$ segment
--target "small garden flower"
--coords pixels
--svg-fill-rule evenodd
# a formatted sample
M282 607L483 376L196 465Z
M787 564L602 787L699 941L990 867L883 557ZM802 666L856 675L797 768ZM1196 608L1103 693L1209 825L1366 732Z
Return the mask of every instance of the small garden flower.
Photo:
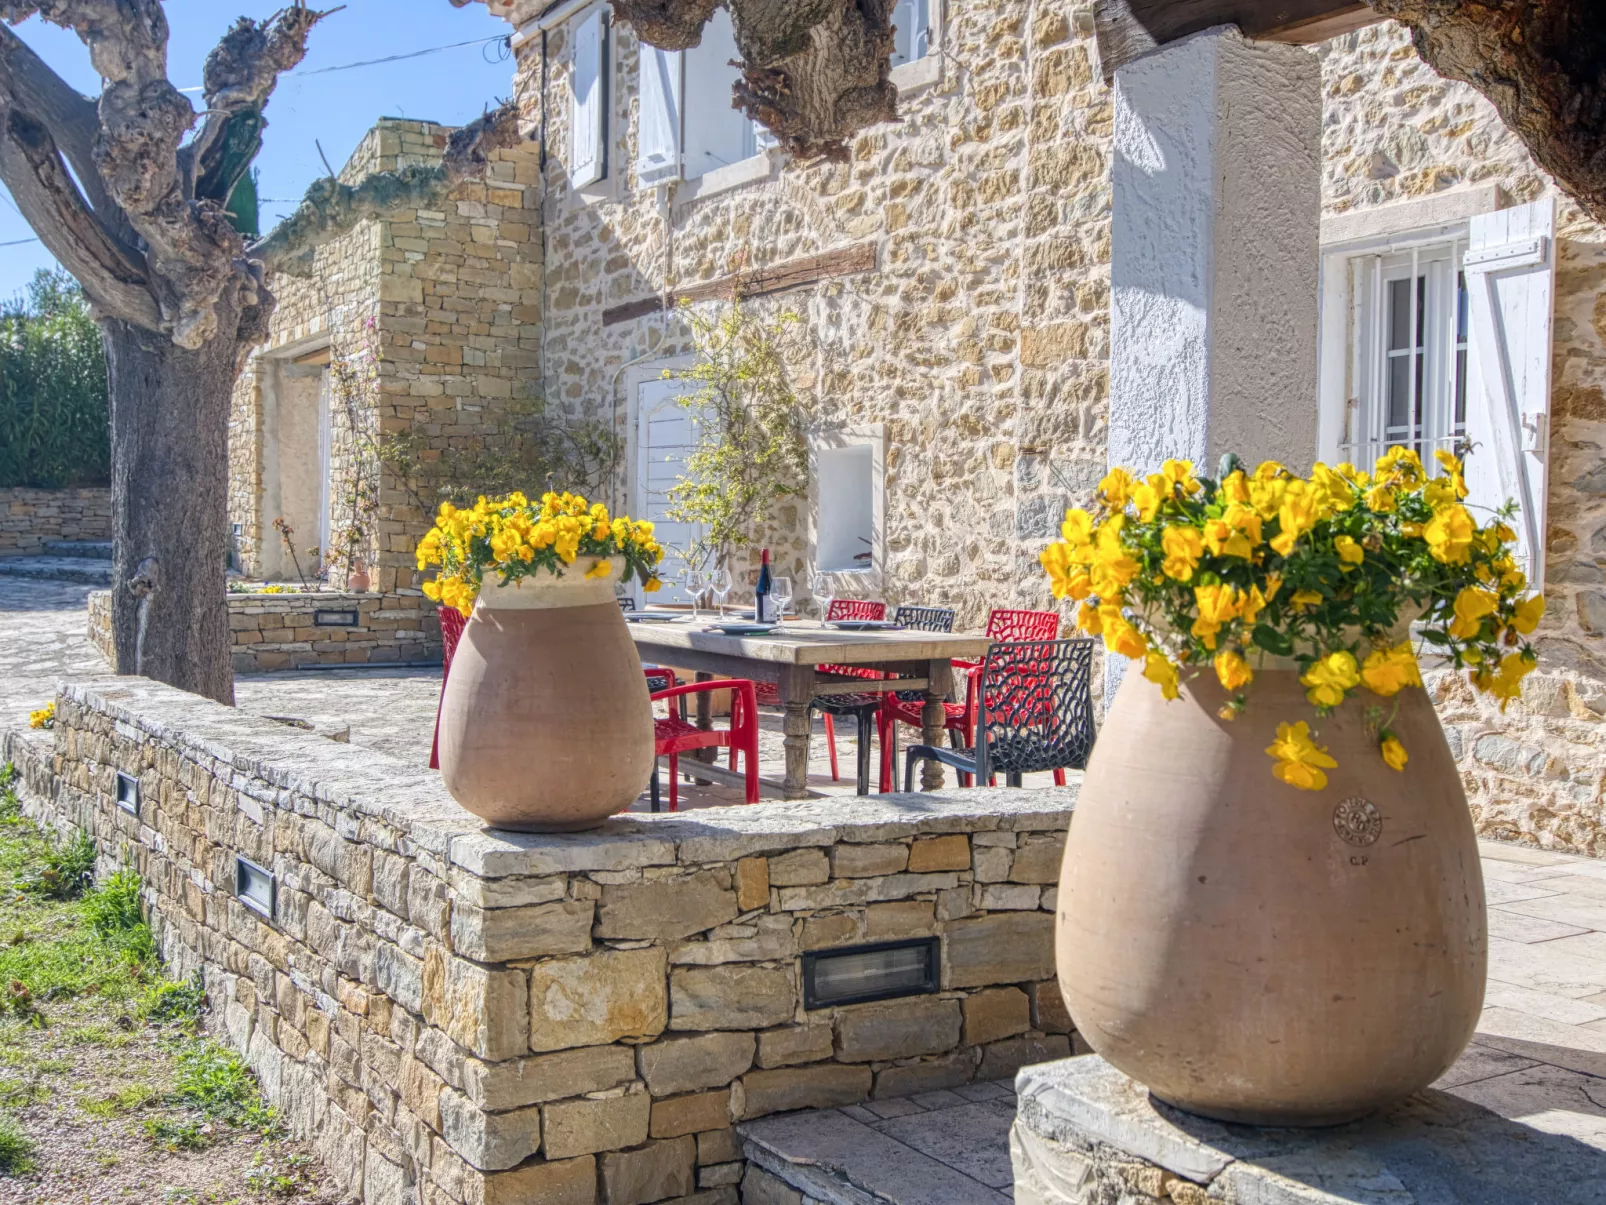
M55 721L55 705L53 701L41 708L30 712L29 719L30 729L53 729Z
M1247 473L1228 456L1217 481L1197 476L1191 463L1173 460L1145 478L1115 467L1100 481L1095 508L1068 512L1058 540L1040 555L1056 598L1076 600L1078 628L1103 638L1110 651L1144 662L1142 673L1169 698L1179 696L1182 680L1210 666L1232 699L1220 709L1225 719L1240 713L1257 668L1270 656L1296 668L1319 717L1341 706L1360 688L1384 699L1423 685L1414 649L1398 633L1407 620L1419 619L1420 638L1455 667L1469 671L1473 685L1504 703L1517 695L1537 659L1529 642L1545 610L1515 562L1509 506L1480 526L1463 502L1467 491L1459 458L1439 451L1434 477L1410 448L1392 448L1369 475L1350 465L1316 465L1306 479L1269 460ZM1334 762L1301 722L1283 730L1271 751L1278 779L1302 789L1321 790ZM1405 748L1378 718L1379 755L1396 770L1406 766Z

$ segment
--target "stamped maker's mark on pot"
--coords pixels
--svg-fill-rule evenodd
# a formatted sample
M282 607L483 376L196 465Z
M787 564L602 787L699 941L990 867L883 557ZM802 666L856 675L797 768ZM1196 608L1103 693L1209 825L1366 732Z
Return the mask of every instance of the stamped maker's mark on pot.
M1381 813L1371 801L1359 796L1350 796L1339 802L1333 811L1333 827L1338 836L1351 846L1364 847L1372 845L1380 838L1383 822Z

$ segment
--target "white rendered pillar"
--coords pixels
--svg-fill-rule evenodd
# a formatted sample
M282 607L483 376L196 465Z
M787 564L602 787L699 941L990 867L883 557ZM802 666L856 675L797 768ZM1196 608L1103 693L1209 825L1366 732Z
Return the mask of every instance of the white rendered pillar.
M1169 44L1123 66L1115 73L1114 104L1111 361L1108 462L1151 472L1167 457L1188 458L1210 476L1224 452L1237 451L1250 466L1269 457L1303 470L1314 460L1317 437L1317 360L1322 82L1317 58L1303 47L1246 41L1234 27L1218 27Z
M1235 451L1250 465L1272 458L1302 471L1316 454L1322 78L1316 57L1300 46L1250 42L1230 26L1211 29L1157 49L1117 69L1114 84L1114 129L1109 463L1150 473L1169 457L1189 458L1202 474L1213 476L1222 454ZM1126 659L1106 657L1106 700L1113 699Z

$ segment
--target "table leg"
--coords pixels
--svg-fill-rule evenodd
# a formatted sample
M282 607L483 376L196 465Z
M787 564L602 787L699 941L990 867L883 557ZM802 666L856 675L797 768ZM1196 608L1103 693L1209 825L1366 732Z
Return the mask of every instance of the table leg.
M952 675L950 662L944 659L930 661L927 672L928 684L922 714L922 743L939 748L943 741L946 715L943 703L951 687ZM942 788L944 778L943 763L930 758L922 764L921 788L924 792Z
M782 669L778 683L778 692L784 709L783 722L785 761L783 792L786 799L808 798L807 775L809 743L812 727L811 703L813 699L815 672L811 666L796 667L788 666Z
M713 695L707 692L701 692L694 695L696 712L695 717L696 726L703 731L708 731L713 727L712 718ZM718 750L711 748L694 750L691 758L710 764L716 760ZM713 680L714 674L698 670L695 674L695 680L700 683ZM710 780L693 778L694 783L699 786L711 785Z

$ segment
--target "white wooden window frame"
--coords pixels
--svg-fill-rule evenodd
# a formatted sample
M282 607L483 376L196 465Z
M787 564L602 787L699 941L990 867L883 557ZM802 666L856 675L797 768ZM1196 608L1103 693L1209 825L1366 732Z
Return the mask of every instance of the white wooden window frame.
M837 430L814 432L808 439L809 457L808 470L809 492L808 564L819 567L821 509L819 459L822 450L868 445L871 449L872 497L871 560L869 565L861 568L823 570L840 579L838 583L858 596L859 591L878 589L884 578L886 559L885 478L885 434L883 424L857 425Z
M1349 215L1323 222L1319 381L1319 458L1331 462L1350 460L1365 468L1388 446L1381 409L1386 403L1383 358L1370 352L1382 339L1386 313L1383 290L1391 276L1438 273L1439 312L1424 334L1433 361L1423 367L1422 388L1450 401L1456 386L1455 272L1464 271L1466 287L1465 429L1460 442L1474 445L1467 462L1468 501L1481 522L1508 498L1517 502L1518 556L1532 581L1542 586L1548 482L1549 363L1554 300L1553 203L1549 200L1501 210L1497 190L1488 188ZM1440 417L1423 431L1429 451L1459 442Z
M945 30L945 0L924 0L926 23L923 30L916 28L917 36L921 36L921 53L891 67L889 78L902 95L937 83L941 78L943 37ZM900 0L894 7L892 22L896 27L900 25L900 13L908 7L918 7L920 0Z
M608 12L605 6L599 6L576 18L572 28L571 86L570 92L571 141L570 186L577 189L596 185L606 180L609 173L610 112L612 103L611 42Z

